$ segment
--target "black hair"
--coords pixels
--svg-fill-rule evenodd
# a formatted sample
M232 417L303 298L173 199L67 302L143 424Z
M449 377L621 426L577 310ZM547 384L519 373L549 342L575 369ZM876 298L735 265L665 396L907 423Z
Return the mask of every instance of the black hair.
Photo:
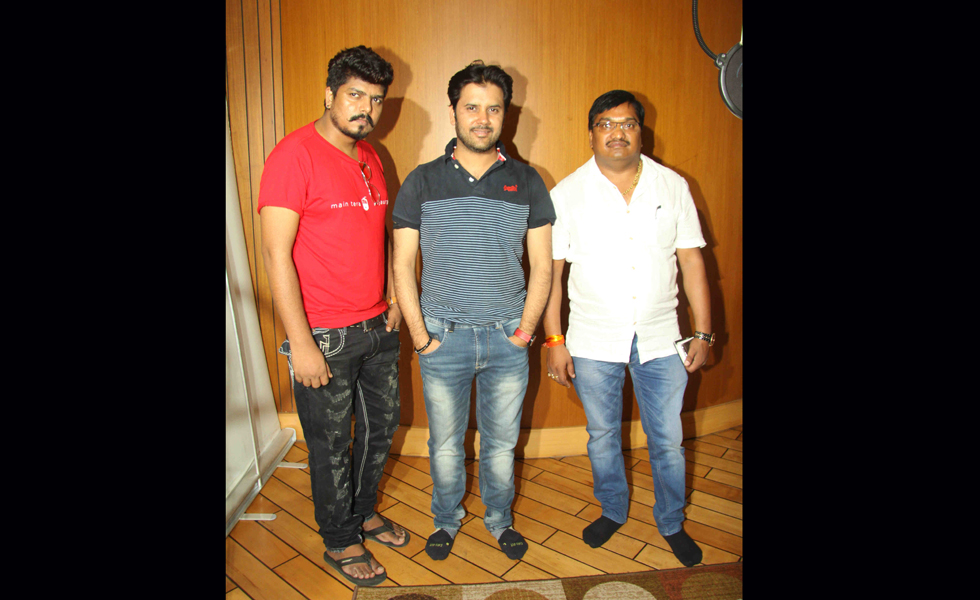
M369 48L361 45L356 47L342 50L331 59L328 64L328 76L325 84L334 93L352 77L361 79L369 83L383 86L385 96L393 79L393 69L390 63Z
M504 107L505 113L509 107L512 95L513 79L501 67L494 65L485 65L481 60L477 60L453 75L449 82L448 91L449 100L454 111L461 95L462 89L469 84L485 85L491 83L499 87L503 92Z
M589 112L589 117L588 128L590 131L595 124L594 120L597 115L620 105L624 103L629 102L635 113L641 129L643 127L645 112L643 105L638 101L632 93L622 90L613 90L600 95L594 102Z

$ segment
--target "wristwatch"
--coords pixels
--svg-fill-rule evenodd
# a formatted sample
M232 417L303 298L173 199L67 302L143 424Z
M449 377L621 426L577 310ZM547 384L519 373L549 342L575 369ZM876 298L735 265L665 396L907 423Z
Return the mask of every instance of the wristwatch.
M708 342L709 347L712 346L715 341L715 333L707 334L699 331L695 331L693 336L704 341Z
M535 339L536 339L536 335L529 335L525 332L518 328L514 331L514 335L526 342L528 346L532 345Z

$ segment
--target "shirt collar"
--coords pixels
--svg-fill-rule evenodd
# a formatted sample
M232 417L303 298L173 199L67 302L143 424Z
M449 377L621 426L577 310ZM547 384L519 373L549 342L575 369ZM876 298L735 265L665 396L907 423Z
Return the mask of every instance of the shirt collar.
M456 162L455 151L457 143L457 138L453 138L447 145L445 159L447 161ZM504 162L509 159L505 147L498 141L496 145L497 155L497 161Z

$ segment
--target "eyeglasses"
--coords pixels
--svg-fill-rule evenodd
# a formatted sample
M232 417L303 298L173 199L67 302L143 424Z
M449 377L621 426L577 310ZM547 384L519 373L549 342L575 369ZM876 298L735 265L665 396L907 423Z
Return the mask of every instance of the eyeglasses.
M374 185L369 182L372 177L372 171L369 165L366 163L359 163L362 176L368 188L369 193L373 200L373 205L377 206L381 199L381 195L379 190ZM365 211L369 210L369 206L367 200L367 196L362 199L362 205Z
M628 133L640 130L639 129L639 124L633 119L620 122L613 121L605 119L596 123L593 127L597 128L606 132L612 132L617 126L624 131Z

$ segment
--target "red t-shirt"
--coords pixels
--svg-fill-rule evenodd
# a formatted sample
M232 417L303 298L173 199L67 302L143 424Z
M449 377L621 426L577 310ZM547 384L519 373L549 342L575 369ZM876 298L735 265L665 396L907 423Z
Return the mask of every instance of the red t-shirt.
M284 137L267 158L261 180L257 212L265 206L285 207L300 215L292 256L298 275L305 310L311 327L340 328L376 316L387 309L384 291L385 220L388 195L379 156L367 142L357 141L359 162L367 162L372 172L370 182L380 192L380 201L375 205L358 163L324 139L311 123Z

